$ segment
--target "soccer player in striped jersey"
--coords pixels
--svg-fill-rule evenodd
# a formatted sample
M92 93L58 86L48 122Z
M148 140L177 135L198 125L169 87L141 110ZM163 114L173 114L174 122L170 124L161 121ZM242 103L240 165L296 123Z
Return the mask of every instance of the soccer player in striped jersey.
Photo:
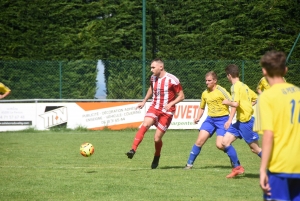
M223 137L226 132L224 125L228 120L229 116L229 107L223 104L222 101L226 99L231 101L231 97L228 91L224 88L217 84L217 74L213 71L209 71L205 76L205 80L207 88L202 94L201 99L199 110L197 116L194 120L194 123L197 124L202 116L204 111L207 104L208 110L208 116L204 121L199 129L198 137L195 143L192 148L186 165L184 169L192 169L193 164L197 157L200 153L203 146L208 139L216 132L216 145L218 149L223 150L222 141Z
M155 150L154 157L150 168L154 169L158 167L161 151L163 145L162 138L169 126L172 120L175 110L175 104L183 100L184 100L184 93L182 87L178 78L171 74L165 71L164 66L164 62L160 59L154 59L151 63L151 71L153 74L150 79L150 86L144 99L141 103L138 104L137 108L143 108L148 99L152 96L152 103L145 116L141 127L136 134L132 145L132 149L126 153L129 159L132 159L147 130L154 124L157 128L154 137Z
M228 121L224 125L227 130L222 143L225 151L231 160L233 167L232 172L225 177L232 178L240 174L244 174L244 168L240 164L237 155L236 151L232 144L237 138L243 138L250 148L252 152L256 154L261 158L261 149L258 142L259 138L258 134L253 131L254 117L252 116L254 111L252 106L255 105L257 98L257 94L249 88L246 84L242 83L239 79L239 71L238 66L234 64L229 64L225 69L226 74L228 79L232 85L231 90L232 101L224 100L223 103L224 104L231 106L230 117ZM236 112L236 122L232 125L232 119Z
M11 92L11 90L6 86L4 84L0 82L0 91L1 95L0 93L0 99L2 99L9 95Z
M263 134L262 145L263 150L260 168L260 185L263 191L264 200L289 200L293 201L300 200L300 114L300 88L290 83L286 83L283 77L287 73L286 60L286 55L282 52L275 51L265 52L260 61L263 74L267 79L271 87L260 95L256 109L256 116L254 130Z

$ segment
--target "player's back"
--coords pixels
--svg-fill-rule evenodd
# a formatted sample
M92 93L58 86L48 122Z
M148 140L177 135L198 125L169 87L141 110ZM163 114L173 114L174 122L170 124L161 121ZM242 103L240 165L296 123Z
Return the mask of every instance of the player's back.
M274 137L274 142L273 153L270 162L269 170L276 173L280 173L287 177L296 177L300 178L300 162L299 158L300 154L300 88L288 83L281 83L274 85L269 89L263 93L259 99L259 112L260 130L269 130L273 131Z
M253 97L254 91L252 94L251 90L252 91L247 85L242 82L239 81L232 85L231 90L232 100L239 103L239 107L237 109L237 120L241 121L242 122L246 122L250 120L252 116L253 113L252 102L256 97Z

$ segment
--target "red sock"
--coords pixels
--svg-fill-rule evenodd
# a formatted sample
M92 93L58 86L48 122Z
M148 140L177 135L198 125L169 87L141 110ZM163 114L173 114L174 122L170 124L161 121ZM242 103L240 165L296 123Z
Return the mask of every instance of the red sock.
M160 156L161 150L163 143L162 141L158 141L160 142L155 142L155 154L153 155L157 156Z
M144 126L141 126L141 127L136 134L135 138L132 145L132 148L135 152L138 146L142 141L144 137L144 136L148 129Z

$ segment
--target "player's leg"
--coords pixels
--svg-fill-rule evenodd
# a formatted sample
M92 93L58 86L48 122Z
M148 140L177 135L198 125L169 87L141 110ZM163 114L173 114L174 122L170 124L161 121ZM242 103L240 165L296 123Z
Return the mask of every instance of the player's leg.
M144 137L145 134L150 127L155 123L157 119L155 113L154 114L150 108L144 118L144 120L141 127L140 128L137 132L133 141L131 150L126 153L129 159L132 159L139 145L142 141Z
M235 122L237 123L231 125L229 129L227 131L223 138L222 144L224 148L224 151L228 156L229 157L233 167L232 171L228 176L227 174L226 178L232 178L240 174L242 174L244 173L244 169L240 164L237 153L235 149L232 144L237 138L240 138L240 135L238 129L239 125L239 121Z
M151 166L152 169L156 169L159 163L160 155L161 155L161 151L163 144L162 138L165 133L170 125L173 117L173 115L164 113L162 112L158 112L157 117L157 123L155 124L157 128L155 133L154 138L155 151L153 160Z
M229 116L227 115L228 116L217 117L219 118L214 118L214 125L216 129L215 129L217 137L216 138L216 147L220 150L224 151L224 148L222 143L223 141L223 139L226 133L226 131L224 127L224 125L228 120Z
M259 135L255 132L253 132L253 130L254 118L252 117L248 122L242 123L240 125L241 134L243 138L250 148L252 152L256 154L260 157L261 157L261 153L262 149L260 147L258 142L259 138Z
M195 161L197 157L200 153L203 146L207 140L210 136L210 133L208 131L204 130L200 130L198 137L190 152L190 154L186 165L184 169L192 169L194 161Z
M222 143L223 141L224 136L218 135L216 137L216 147L220 150L224 151L224 148Z
M203 145L204 145L207 140L215 131L215 127L212 118L208 116L202 124L200 128L199 127L199 132L198 137L190 152L190 154L185 167L184 169L192 169L194 161L195 161L197 157L200 153Z
M157 128L154 136L154 141L155 151L153 160L151 166L152 169L156 169L159 164L159 162L161 151L163 144L162 138L165 133L165 131L163 131Z
M232 164L233 168L240 166L240 163L238 159L237 153L235 149L232 144L237 138L235 135L229 132L227 132L224 136L222 140L222 144L224 152L228 155Z
M259 145L259 143L257 140L248 144L252 152L256 154L261 158L262 150Z

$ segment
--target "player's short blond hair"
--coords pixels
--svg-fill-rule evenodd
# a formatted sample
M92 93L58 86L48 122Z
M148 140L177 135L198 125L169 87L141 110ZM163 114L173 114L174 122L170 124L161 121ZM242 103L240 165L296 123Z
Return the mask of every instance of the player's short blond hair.
M218 80L217 74L213 71L210 71L206 73L205 77L209 76L213 76L211 77L215 80Z

